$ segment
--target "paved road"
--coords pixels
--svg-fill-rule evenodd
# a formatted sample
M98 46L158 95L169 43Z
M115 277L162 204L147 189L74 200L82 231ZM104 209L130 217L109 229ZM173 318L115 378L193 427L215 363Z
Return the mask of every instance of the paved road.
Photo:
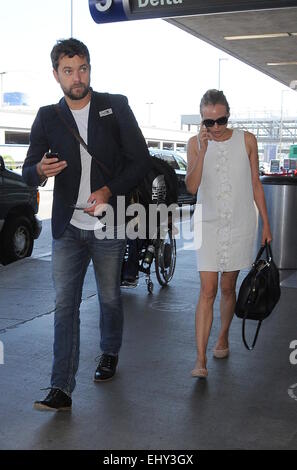
M208 350L208 362L209 376L207 380L192 379L190 373L195 361L194 311L199 289L199 283L194 252L189 249L189 242L179 241L176 272L169 286L163 290L156 283L153 295L148 295L143 277L136 289L122 291L125 316L124 340L117 373L113 381L106 384L94 384L95 357L99 354L98 306L92 269L88 269L81 308L81 356L76 388L73 395L73 409L71 413L40 413L32 409L33 401L44 396L40 388L48 386L51 366L53 331L54 294L51 279L50 246L50 220L45 217L43 234L36 244L33 257L4 267L0 267L0 354L1 423L0 436L0 449L98 449L103 450L160 449L297 449L296 421L297 405L297 365L290 361L290 345L296 338L297 288L282 287L282 297L275 311L263 324L255 351L249 352L244 348L241 338L241 321L235 318L232 324L230 339L231 354L227 360L214 360L211 351L216 341L220 325L219 312L219 296L215 302L213 327Z

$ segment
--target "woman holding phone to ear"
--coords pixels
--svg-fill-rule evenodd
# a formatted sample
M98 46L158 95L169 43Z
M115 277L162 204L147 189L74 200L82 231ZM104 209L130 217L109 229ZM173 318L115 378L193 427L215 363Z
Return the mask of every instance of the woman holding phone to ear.
M201 99L200 110L202 120L199 134L188 141L188 165L186 183L188 191L194 195L199 188L197 201L201 204L202 214L202 245L197 251L197 261L201 284L199 298L196 310L196 328L197 360L191 376L204 378L208 376L206 351L213 319L213 306L217 294L220 274L221 298L220 302L221 328L213 353L214 357L220 359L229 357L229 330L234 313L236 298L236 282L240 270L251 266L254 254L254 244L257 226L256 204L263 222L262 243L271 242L272 238L268 218L263 188L259 179L257 142L255 136L249 132L228 128L228 119L230 115L229 105L223 91L208 90Z

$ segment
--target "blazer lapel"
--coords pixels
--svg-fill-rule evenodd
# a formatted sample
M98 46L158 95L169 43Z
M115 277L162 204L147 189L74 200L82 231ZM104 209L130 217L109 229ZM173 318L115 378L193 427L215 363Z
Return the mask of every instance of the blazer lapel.
M98 132L99 119L98 116L97 107L96 105L94 93L92 92L91 98L89 115L88 124L88 145L91 151L92 148L93 150L94 143L97 141L96 136Z
M75 120L69 107L64 97L60 100L59 104L61 111L63 114L63 116L67 121L71 127L75 129L78 133L79 132Z
M88 124L88 147L91 154L97 157L98 160L104 159L105 155L109 154L108 147L110 144L109 140L105 137L109 136L109 131L108 133L109 126L107 122L105 121L106 117L101 117L99 113L106 108L106 104L101 98L102 94L92 92Z
M68 161L72 161L75 169L81 172L81 166L80 147L79 143L75 137L67 127L66 123L75 130L78 134L79 131L75 120L64 97L59 101L59 105L61 113L66 122L62 122L61 115L59 118L60 122L60 126L65 130L65 134L64 143L69 142L68 147L69 154L68 157Z

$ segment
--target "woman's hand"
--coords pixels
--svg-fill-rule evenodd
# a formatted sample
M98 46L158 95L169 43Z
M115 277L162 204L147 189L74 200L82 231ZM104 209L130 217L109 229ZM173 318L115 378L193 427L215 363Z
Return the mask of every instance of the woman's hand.
M201 151L204 153L206 153L208 146L208 141L211 140L212 140L210 134L207 129L205 125L202 125L200 128L199 135L198 133L199 147L199 151Z
M267 224L263 226L262 233L261 245L264 246L266 241L267 241L268 245L272 240L272 236L269 224Z

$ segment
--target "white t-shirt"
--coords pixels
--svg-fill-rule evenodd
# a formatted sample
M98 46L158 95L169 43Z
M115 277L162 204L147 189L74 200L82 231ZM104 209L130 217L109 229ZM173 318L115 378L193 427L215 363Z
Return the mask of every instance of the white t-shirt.
M90 184L91 166L92 158L82 145L80 145L81 165L81 177L77 202L76 205L86 206L91 193L91 182ZM84 108L77 110L71 110L81 136L86 143L88 138L88 122L90 106L90 101ZM93 230L98 220L97 218L89 215L82 210L74 210L74 212L70 223L78 228L86 230Z

